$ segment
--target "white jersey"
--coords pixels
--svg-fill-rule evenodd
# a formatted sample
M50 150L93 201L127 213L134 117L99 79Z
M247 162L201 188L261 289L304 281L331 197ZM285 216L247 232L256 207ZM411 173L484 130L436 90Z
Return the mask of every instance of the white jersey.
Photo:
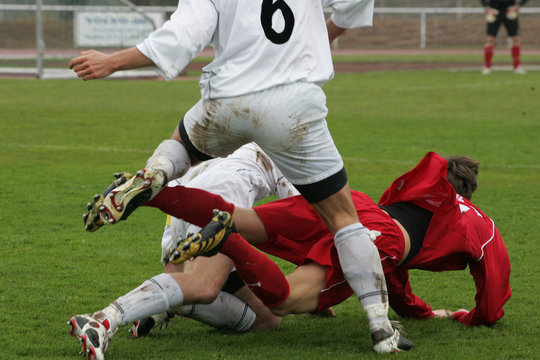
M226 158L216 158L202 163L190 169L182 178L171 181L167 186L176 186L181 185L189 187L202 189L221 196L225 200L239 207L250 208L254 203L271 195L275 195L279 199L300 194L282 174L267 155L254 143L248 143L237 150ZM177 241L188 233L199 231L200 227L187 223L182 220L174 218L168 218L162 239L162 259L167 259Z
M324 8L328 8L332 10L331 18L333 23L339 27L348 29L371 26L373 22L374 0L358 0L354 1L348 0L322 0L323 6Z
M179 74L187 64L207 46L211 46L216 54L214 60L204 68L200 81L202 98L213 99L243 95L267 89L274 86L301 81L323 84L333 77L333 68L323 6L334 8L336 25L348 28L355 26L368 26L373 13L372 0L180 0L177 9L166 23L136 47L153 61L159 74L170 81Z

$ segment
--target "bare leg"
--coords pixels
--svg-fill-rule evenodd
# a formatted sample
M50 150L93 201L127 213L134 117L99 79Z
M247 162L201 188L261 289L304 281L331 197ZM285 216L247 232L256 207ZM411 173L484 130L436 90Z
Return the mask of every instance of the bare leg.
M254 323L249 330L252 331L258 331L278 329L282 318L272 313L272 311L263 304L260 299L256 297L250 289L246 286L245 286L233 294L235 296L247 303L257 316Z
M314 263L310 263L299 267L292 273L286 276L290 287L290 293L288 298L280 305L271 309L273 313L280 316L284 316L290 314L311 313L316 311L318 307L319 297L321 292L326 286L326 272L324 267Z
M189 314L189 316L197 320L212 326L216 326L216 319L220 319L219 327L223 327L238 331L237 327L244 324L240 324L241 318L235 319L236 309L231 308L227 309L227 313L221 313L224 307L199 305L186 309L187 305L183 305L180 310L181 315ZM251 291L247 286L243 286L237 291L232 294L245 303L253 310L256 316L255 320L251 325L249 330L259 331L275 329L279 327L281 321L280 317L273 314ZM226 269L229 273L233 262L225 255L219 254L210 258L199 257L184 264L174 265L168 262L165 268L167 272L184 272L184 266L187 273L200 274L208 274L212 277L212 271ZM229 302L229 306L240 307L241 304ZM210 300L214 294L208 294L207 300ZM226 294L220 293L222 302ZM200 280L205 282L206 275ZM217 287L210 291L216 291Z

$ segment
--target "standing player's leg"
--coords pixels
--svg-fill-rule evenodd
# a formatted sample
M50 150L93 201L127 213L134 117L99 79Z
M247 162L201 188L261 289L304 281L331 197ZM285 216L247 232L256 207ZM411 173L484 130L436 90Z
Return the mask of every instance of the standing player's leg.
M508 35L511 39L512 42L511 53L513 64L513 69L514 73L519 75L526 74L521 64L521 50L519 32L519 15L517 6L509 6L506 11L505 16L504 24L506 28Z
M370 231L360 223L351 195L346 172L340 155L335 145L325 120L327 113L325 96L320 88L300 84L290 89L297 92L296 97L300 102L295 104L294 111L304 115L305 121L295 127L302 129L302 136L284 152L277 153L260 145L286 176L320 215L328 229L333 235L341 266L346 279L360 301L367 315L375 352L390 352L411 349L414 345L393 328L388 318L388 299L385 279L378 251L370 236ZM295 162L294 159L303 159Z
M486 42L485 42L483 51L484 53L484 65L482 69L482 73L483 75L487 75L491 73L492 64L492 60L494 55L494 50L496 39L495 37L487 35Z
M384 275L378 252L370 236L370 231L360 223L352 201L347 178L342 159L331 136L325 119L328 111L326 107L326 98L321 88L313 84L297 83L270 89L260 94L253 94L250 98L251 102L265 104L260 108L250 112L246 119L239 119L240 124L257 124L249 128L254 140L270 157L282 172L319 213L330 231L335 237L335 242L345 277L363 305L369 320L375 351L386 352L411 349L412 345L407 339L407 345L399 342L400 334L392 328L387 316L388 308L388 300ZM230 109L243 101L223 101L223 106ZM269 121L263 122L253 120L265 117Z
M393 328L388 318L388 311L389 307L388 296L384 274L378 251L374 243L369 230L360 223L351 196L345 173L343 173L344 178L340 180L336 179L337 183L345 181L345 185L336 193L324 199L311 202L329 229L334 235L334 241L345 278L357 296L364 309L369 322L369 326L375 351L381 353L412 349L414 345ZM313 196L317 194L316 190L319 186L315 183L312 187L300 187L300 191Z
M484 65L482 69L482 74L486 75L491 73L492 63L497 34L499 30L502 20L501 15L499 10L494 8L488 7L486 10L486 31L487 35L486 40L484 46Z

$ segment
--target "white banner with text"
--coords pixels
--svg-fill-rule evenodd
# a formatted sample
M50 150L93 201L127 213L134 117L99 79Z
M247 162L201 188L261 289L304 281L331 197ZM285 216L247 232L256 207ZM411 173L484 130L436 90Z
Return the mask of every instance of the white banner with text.
M138 44L144 40L153 29L152 23L146 18L139 14L132 12L76 12L74 18L74 45L77 47L85 46L104 47L129 47ZM156 27L160 27L163 23L165 18L165 13L147 13L145 15L152 19Z

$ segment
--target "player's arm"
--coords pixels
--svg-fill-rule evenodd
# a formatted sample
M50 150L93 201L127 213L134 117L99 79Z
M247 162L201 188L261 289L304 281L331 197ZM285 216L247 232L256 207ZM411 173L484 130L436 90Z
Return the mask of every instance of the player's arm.
M121 51L110 54L106 54L95 50L90 50L82 52L80 56L71 60L69 64L69 68L76 72L77 76L85 80L104 78L119 70L125 70L139 68L153 65L153 62L139 51L135 46Z
M481 259L470 264L470 271L474 278L477 291L475 296L476 306L470 311L458 311L452 314L454 319L470 326L483 325L491 325L501 318L504 314L503 306L510 297L511 293L509 281L510 273L510 262L506 248L497 230L493 239L483 249L483 255Z
M425 318L433 317L434 315L430 306L413 293L410 285L408 271L405 269L397 269L393 271L385 274L389 296L389 303L393 310L399 315L404 317Z
M167 80L172 80L207 46L211 43L218 21L217 11L211 0L183 0L179 2L177 10L172 14L170 20L166 21L160 28L150 34L142 43L137 45L138 50L147 57L152 60L155 65L155 71Z
M344 33L346 29L338 26L333 22L331 18L327 18L327 30L329 38L330 43L331 43L338 37Z
M374 0L322 0L323 7L332 9L332 14L327 20L327 29L330 42L334 40L348 29L372 26L373 18Z

